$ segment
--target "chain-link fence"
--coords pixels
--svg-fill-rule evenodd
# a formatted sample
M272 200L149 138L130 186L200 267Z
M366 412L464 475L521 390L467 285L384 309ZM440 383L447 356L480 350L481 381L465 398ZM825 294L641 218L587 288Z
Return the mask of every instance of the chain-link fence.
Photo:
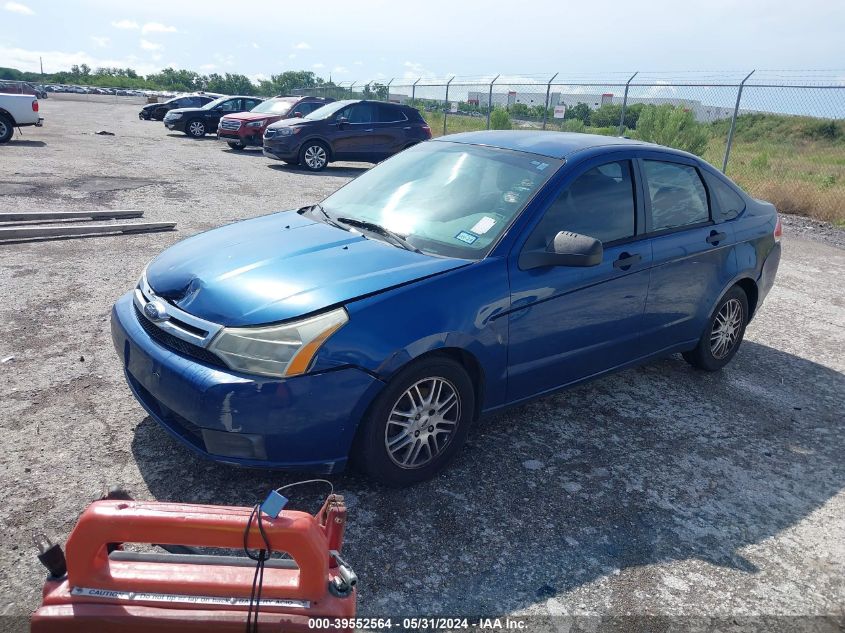
M784 212L798 213L845 225L845 71L760 71L729 73L613 73L601 76L498 76L436 80L352 82L299 89L297 93L341 99L376 99L408 104L420 110L436 136L459 132L492 129L539 129L629 136L680 148L698 154L729 175L750 194L773 201Z

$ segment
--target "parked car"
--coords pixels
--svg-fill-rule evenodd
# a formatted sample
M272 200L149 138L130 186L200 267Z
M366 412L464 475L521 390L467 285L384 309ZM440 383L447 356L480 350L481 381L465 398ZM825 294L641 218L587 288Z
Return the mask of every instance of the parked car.
M266 127L263 139L263 151L265 156L292 164L298 164L311 171L320 171L333 161L343 160L377 162L431 137L431 130L419 112L410 106L375 101L357 100L343 100L326 105L301 118L284 119Z
M264 101L248 112L242 112L223 116L219 123L217 131L218 140L225 142L233 149L240 150L251 145L261 147L263 143L262 139L265 128L269 125L284 118L300 118L335 100L327 98L304 96L280 96Z
M39 104L37 98L28 94L12 94L0 92L0 144L8 142L12 137L15 127L34 126L43 126L43 119L39 113Z
M195 138L201 137L208 133L215 133L221 118L225 113L236 113L250 110L263 101L261 97L241 96L225 96L210 102L201 107L184 107L170 110L164 117L164 124L170 130L180 131Z
M139 113L139 119L146 120L155 120L162 121L167 113L172 109L192 107L200 107L222 96L208 93L197 93L172 98L164 102L148 104L142 107Z
M431 477L456 455L477 417L647 360L679 352L694 366L710 372L724 367L738 351L748 322L758 311L773 284L780 259L781 225L773 205L750 197L708 163L686 152L621 138L539 131L502 131L459 134L419 144L360 175L319 204L227 225L175 244L147 265L136 288L115 303L111 332L131 390L149 414L176 437L205 457L236 464L336 472L352 457L376 480L404 486Z

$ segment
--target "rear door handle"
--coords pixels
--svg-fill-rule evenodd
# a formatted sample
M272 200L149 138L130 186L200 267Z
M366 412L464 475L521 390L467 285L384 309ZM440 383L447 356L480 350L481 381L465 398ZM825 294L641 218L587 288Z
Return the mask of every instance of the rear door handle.
M613 266L618 269L627 270L633 265L640 262L642 258L641 255L637 254L622 253L618 259L613 262Z
M716 245L720 242L725 240L727 237L727 233L723 232L712 231L706 239L709 244Z
M367 132L371 132L375 131L371 128L372 129L366 129L363 131Z

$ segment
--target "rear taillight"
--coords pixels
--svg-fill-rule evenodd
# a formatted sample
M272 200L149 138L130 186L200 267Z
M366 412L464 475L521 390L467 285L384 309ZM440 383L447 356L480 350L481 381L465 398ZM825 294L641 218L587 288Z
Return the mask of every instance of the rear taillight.
M428 125L424 125L423 124L422 129L428 138L432 137L431 129Z
M39 111L39 105L37 99L34 99L32 102L32 111L37 112Z
M778 217L777 220L773 235L775 241L778 242L780 241L783 233L782 223L780 217Z

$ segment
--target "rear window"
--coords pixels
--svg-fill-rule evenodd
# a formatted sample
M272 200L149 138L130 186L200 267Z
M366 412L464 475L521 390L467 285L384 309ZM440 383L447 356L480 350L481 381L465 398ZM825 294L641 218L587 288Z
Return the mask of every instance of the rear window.
M376 121L384 123L405 121L407 118L400 108L385 104L378 104L377 109L377 117Z
M746 208L745 200L729 185L716 176L709 174L705 174L705 179L711 194L711 199L713 203L713 219L718 222L732 219L737 217Z

